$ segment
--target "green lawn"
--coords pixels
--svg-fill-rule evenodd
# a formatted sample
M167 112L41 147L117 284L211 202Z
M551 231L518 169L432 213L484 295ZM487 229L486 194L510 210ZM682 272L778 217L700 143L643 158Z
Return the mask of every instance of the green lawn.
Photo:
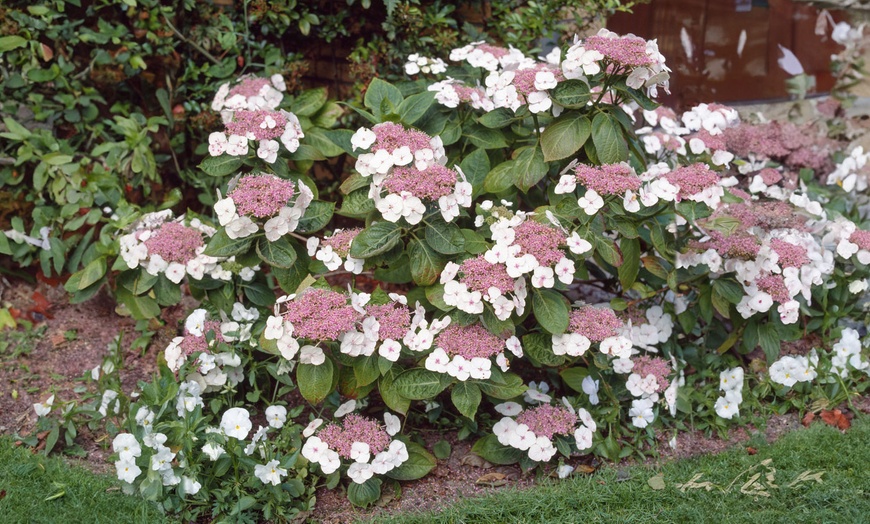
M13 447L10 438L0 438L0 521L4 524L79 524L102 523L111 524L134 523L157 523L166 522L156 506L139 497L125 495L117 490L118 483L113 477L96 475L80 467L72 466L62 458L34 455L25 447Z
M753 443L759 453L750 456L743 447L718 455L669 463L657 468L635 467L627 469L630 479L619 482L615 468L604 468L596 474L558 481L524 491L510 490L480 499L466 499L439 513L404 514L390 518L379 516L370 521L380 523L614 523L789 523L870 523L870 421L865 417L844 434L820 423L788 434L773 445ZM688 489L684 492L677 485L690 482L697 474L703 474L695 483L712 482L712 489ZM664 489L652 490L648 479L663 473ZM751 492L754 488L763 489L769 496ZM811 477L820 472L821 484ZM749 481L760 473L755 484Z

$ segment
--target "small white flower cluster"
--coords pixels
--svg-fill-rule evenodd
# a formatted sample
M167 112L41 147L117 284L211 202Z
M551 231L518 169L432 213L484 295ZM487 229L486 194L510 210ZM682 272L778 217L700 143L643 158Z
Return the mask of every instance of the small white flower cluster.
M427 87L428 91L435 92L435 100L442 105L449 108L457 108L462 101L466 102L474 109L478 109L487 112L494 110L495 106L492 100L486 94L486 92L479 84L474 87L467 86L461 81L449 77L444 80L432 84Z
M432 58L423 56L417 53L415 53L408 56L404 68L407 75L414 75L419 73L430 74L440 74L446 72L447 66L445 62L439 58Z
M717 104L708 104L702 103L681 114L681 119L686 129L690 132L705 130L714 136L722 134L725 129L738 125L740 122L739 114L735 109Z
M735 415L739 416L739 407L743 400L742 392L744 380L744 371L740 366L721 372L719 388L723 395L717 399L714 408L718 416L731 420Z
M784 356L772 364L769 369L770 378L773 382L790 388L799 382L810 382L817 377L818 355L813 349L808 356Z
M486 94L492 101L495 108L508 108L515 112L522 106L527 104L530 112L537 114L548 111L555 106L548 92L559 84L555 72L549 69L541 69L535 73L533 85L535 90L523 95L517 89L515 82L517 75L526 68L521 67L517 70L493 71L485 78ZM561 107L554 109L556 117L561 111Z
M272 243L285 235L296 230L300 219L304 216L306 210L315 197L310 188L301 181L297 183L298 190L292 204L288 203L285 207L281 208L277 215L270 218L262 225L267 239ZM230 196L217 200L214 206L214 210L220 225L224 226L228 237L232 239L244 238L259 232L259 225L248 215L240 216L237 212L236 204Z
M134 224L132 232L119 238L119 254L130 269L141 267L150 275L164 274L172 283L179 284L186 275L199 281L206 275L217 280L230 280L233 275L220 265L225 259L205 255L205 243L196 250L196 255L185 263L175 262L168 262L158 254L150 253L146 243L164 223L172 222L172 210L164 210L145 214ZM178 223L199 231L206 240L215 234L216 230L195 218L187 221L183 215L174 221Z
M403 441L396 439L392 439L385 449L373 455L370 445L366 442L356 441L349 444L351 449L350 456L352 461L347 469L347 475L354 483L363 484L376 475L383 475L402 465L409 459L408 449ZM323 474L328 475L338 471L342 464L341 457L338 451L330 448L328 444L314 434L318 427L324 422L320 419L316 419L303 431L303 437L307 438L301 450L301 455L311 462L318 464ZM401 427L400 418L390 413L384 413L386 433L391 437L398 433Z
M837 373L842 377L848 376L848 366L860 371L870 374L870 362L862 357L862 345L859 334L855 329L847 328L842 331L840 340L833 345L832 370Z
M824 245L836 245L835 250L837 254L844 259L849 260L853 258L858 262L865 265L870 264L870 251L866 247L862 248L858 243L852 241L853 234L860 229L852 222L844 217L838 217L827 224L828 231L823 240ZM859 231L859 235L863 233Z
M482 41L474 42L462 47L451 50L448 58L452 61L464 61L473 67L482 68L488 71L495 71L500 67L506 70L511 70L516 69L524 64L528 64L530 60L520 51L512 47L506 49L500 48L496 48Z
M408 332L402 341L412 352L425 352L432 348L434 341L434 337L451 323L451 317L446 317L442 319L433 319L430 323L426 318L426 314L425 309L417 302Z
M256 94L247 95L240 93L230 95L231 83L225 83L220 86L212 102L211 108L215 111L230 111L247 110L251 111L262 110L275 110L283 100L286 83L281 75L275 74L267 81L253 77L243 77L238 80L239 84L255 80L262 84Z
M48 415L52 411L55 398L55 394L53 394L49 397L43 402L33 404L33 408L38 418L39 417L43 417Z
M857 146L839 163L836 166L834 171L827 175L827 185L838 185L845 191L851 193L854 191L861 192L865 191L868 186L868 173L865 168L870 157L870 153L865 153L862 146Z
M512 294L504 293L497 287L491 287L484 293L474 290L469 290L467 285L455 279L460 269L460 265L449 261L440 275L440 282L444 287L443 301L448 305L456 307L461 311L471 314L482 314L484 310L484 303L490 304L496 317L500 320L507 320L515 310L518 316L524 313L528 293L525 278L515 278Z
M651 352L656 352L656 346L669 340L672 334L674 323L672 316L664 311L660 305L654 305L646 310L645 315L647 322L640 324L630 324L627 328L626 336L631 340L633 346L644 349Z
M734 158L734 154L724 149L714 148L697 136L688 137L691 133L702 132L714 137L721 135L725 129L739 125L740 121L737 111L729 107L702 103L683 113L679 119L669 109L646 110L642 111L645 126L638 129L637 134L641 139L647 154L664 158L670 151L682 156L710 154L712 164L716 166L728 166Z
M365 260L355 258L347 254L344 258L333 250L332 246L321 243L321 240L315 236L311 236L306 242L306 246L308 255L324 263L324 264L329 271L334 271L343 266L345 270L354 274L359 274L363 271ZM333 232L332 237L338 234L343 230L337 229ZM349 251L352 240L348 247Z

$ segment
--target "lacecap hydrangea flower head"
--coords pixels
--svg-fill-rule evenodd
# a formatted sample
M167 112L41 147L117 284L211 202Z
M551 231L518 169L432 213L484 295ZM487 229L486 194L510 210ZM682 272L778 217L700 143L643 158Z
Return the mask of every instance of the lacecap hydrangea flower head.
M173 283L178 285L187 275L199 281L206 275L219 280L227 280L232 276L221 268L222 259L205 255L206 240L217 231L196 218L187 220L183 216L174 220L171 209L157 212L145 214L134 224L131 232L119 238L120 256L130 269L142 268L150 275L163 275Z
M543 404L533 407L522 408L517 403L508 403L497 406L496 410L507 415L493 426L493 433L502 445L511 447L527 453L530 459L537 462L549 462L557 452L556 439L563 439L572 444L581 452L591 449L593 436L597 429L596 424L589 413L583 408L576 410L566 401L560 405Z
M267 239L272 242L295 230L313 199L313 192L302 182L295 182L283 179L271 174L261 173L245 175L231 181L229 190L226 197L218 200L215 204L214 209L221 226L225 227L227 235L232 239L243 238L258 233L261 223Z

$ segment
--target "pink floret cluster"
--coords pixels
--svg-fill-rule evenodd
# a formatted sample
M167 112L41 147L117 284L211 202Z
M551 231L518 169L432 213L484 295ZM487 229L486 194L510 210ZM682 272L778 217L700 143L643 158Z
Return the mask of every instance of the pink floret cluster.
M798 268L810 262L806 248L783 240L774 238L770 242L771 249L778 255L778 263L782 268L793 267Z
M719 180L719 175L715 172L709 169L708 165L701 163L696 163L691 165L682 167L666 174L664 178L672 184L679 187L679 198L687 198L702 192L706 188L716 185Z
M566 237L563 232L553 227L531 220L527 220L515 228L515 235L514 244L521 246L521 254L532 254L541 266L552 266L559 262L565 255L561 249L566 243Z
M187 332L179 346L183 355L188 356L197 352L208 352L209 349L208 336L209 331L213 333L215 343L220 343L224 341L220 327L221 323L217 321L205 321L203 328L203 335L199 336L193 335Z
M799 214L794 213L794 208L787 203L779 201L765 202L749 202L749 198L745 198L747 203L730 205L717 210L716 216L730 216L739 220L743 229L758 227L766 230L781 229L795 229L800 231L806 229L806 219ZM732 187L731 192L736 193Z
M402 125L390 122L387 122L375 125L372 129L376 136L376 140L371 149L372 153L382 149L392 152L402 147L408 146L412 153L418 150L431 148L430 137L424 132L411 129L405 129Z
M500 58L509 54L510 50L506 48L484 43L477 46L476 49L482 52L488 53L496 58Z
M288 310L283 317L294 325L294 336L314 340L337 340L340 335L351 330L359 319L360 315L348 302L347 295L324 289L309 289L288 304Z
M790 301L792 297L788 290L783 278L781 275L769 275L757 279L756 282L758 289L767 293L773 298L773 300L782 304Z
M185 226L177 222L165 222L144 242L149 254L158 255L167 262L175 262L184 264L197 257L197 250L204 245L201 231Z
M710 232L711 239L709 247L715 249L720 256L747 260L754 259L758 254L760 247L757 237L743 233L737 233L727 236L715 231Z
M228 92L227 98L231 97L235 95L240 95L246 98L257 96L259 96L260 92L264 86L271 85L269 79L260 77L247 77L242 80Z
M653 63L651 58L646 52L647 45L645 40L639 37L628 35L614 38L603 36L595 35L587 38L584 42L584 48L588 50L592 50L600 52L606 59L619 64L632 67L647 66Z
M460 282L464 284L472 291L478 291L486 294L491 287L495 287L503 294L513 291L514 287L514 279L510 277L504 264L499 263L493 264L487 261L483 255L479 255L478 257L465 260L460 266L459 272L461 273Z
M452 323L439 334L435 341L436 346L442 349L450 356L458 355L468 360L475 358L488 358L501 353L504 348L504 340L493 334L480 324L474 324L467 326L461 326L457 323Z
M526 409L521 413L515 419L518 424L525 424L537 437L544 436L551 440L556 435L570 435L574 432L578 419L576 414L564 407L560 406L544 405L534 407L535 408Z
M294 183L289 180L285 180L269 174L260 174L258 175L247 175L241 178L236 186L228 195L232 199L237 211L240 215L247 215L261 218L273 216L289 203L295 192Z
M637 374L644 378L650 375L654 375L658 387L657 392L661 393L665 391L669 384L668 376L672 371L670 364L664 359L657 357L650 357L645 355L633 359L633 365L632 372Z
M408 331L411 317L409 308L405 305L395 302L381 305L369 305L365 307L367 316L374 317L380 325L378 335L380 340L392 339L393 340L400 340L405 336Z
M332 236L323 239L322 244L331 248L339 257L346 257L348 254L353 240L362 230L360 227L335 231Z
M866 250L870 250L870 231L860 230L856 230L849 236L849 241L857 245L858 245L859 249Z
M541 91L535 85L536 77L539 72L546 71L552 72L557 82L564 81L564 77L560 69L553 68L545 64L538 64L534 67L515 71L512 83L516 89L518 94L524 97L533 92Z
M620 195L629 190L636 191L641 187L642 181L634 172L631 167L625 164L606 164L601 166L578 165L575 171L577 180L587 188L595 191L601 195Z
M287 119L285 115L279 111L257 110L253 111L247 110L240 110L233 112L231 121L226 124L226 129L229 134L248 137L259 141L264 140L277 139L284 133L287 123ZM271 118L274 124L270 126L267 122L267 118Z
M592 342L599 342L607 338L618 335L618 330L624 326L612 309L587 305L572 311L570 315L569 332L579 334L584 336Z
M342 458L351 459L352 444L359 442L367 444L371 454L375 455L388 448L390 443L390 436L375 420L356 414L348 414L341 425L331 424L319 431L317 435L329 448L335 450Z
M391 193L399 194L404 191L408 192L417 198L435 201L442 197L453 193L458 176L455 171L440 164L435 163L422 171L417 169L413 166L403 167L394 167L385 180L383 186Z

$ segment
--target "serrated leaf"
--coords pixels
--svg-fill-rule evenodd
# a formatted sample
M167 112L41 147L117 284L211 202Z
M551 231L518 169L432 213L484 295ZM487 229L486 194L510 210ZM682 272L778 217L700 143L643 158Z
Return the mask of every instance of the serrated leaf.
M372 224L357 235L351 245L350 254L353 258L363 259L370 258L383 253L389 250L398 244L401 240L401 229L397 224L390 222L383 221Z
M321 108L327 102L328 96L325 88L321 87L304 91L294 99L291 105L292 112L298 116L311 116L318 112ZM306 134L307 137L307 129Z
M397 392L405 398L412 400L426 400L434 398L446 388L446 384L442 380L441 374L428 370L420 368L416 368L402 372L395 380L393 386Z
M367 187L356 190L344 197L341 208L335 212L338 214L345 217L361 219L365 218L369 213L375 209L375 203L369 196Z
M377 116L383 115L382 108L385 100L395 109L403 102L404 98L400 90L391 84L378 78L374 78L368 85L364 98L364 105Z
M524 383L522 378L515 374L511 373L505 373L499 376L500 381L496 381L496 375L494 371L492 376L489 380L481 381L476 381L482 392L491 397L502 400L506 400L514 398L525 392L528 388Z
M547 162L568 158L581 149L590 136L592 126L588 118L584 116L578 117L570 113L561 117L548 126L541 135L541 146L543 153L543 160Z
M582 382L589 374L588 369L581 367L572 367L561 370L559 373L564 383L572 389L579 393L585 393L582 388Z
M457 383L453 388L451 392L451 399L454 405L459 411L463 415L474 421L478 407L482 399L482 395L479 387L474 383L466 381Z
M353 505L365 508L378 500L381 496L381 481L378 477L373 477L360 484L352 481L348 486L347 491L347 498Z
M434 97L435 93L430 91L426 91L409 97L402 101L397 110L403 124L410 126L419 120L428 110L434 103Z
M488 156L485 150L481 149L476 149L462 160L459 166L466 177L468 182L472 185L475 195L479 194L483 189L484 181L491 168L491 164Z
M266 237L260 237L257 242L256 247L256 251L261 260L273 267L287 269L293 266L297 258L296 252L288 240L284 236L273 242L269 241Z
M544 160L544 155L539 147L528 147L521 151L517 156L512 167L516 174L514 177L516 181L515 185L525 193L547 175L548 167Z
M317 404L324 400L332 391L333 385L334 363L327 357L324 363L316 366L311 364L298 364L297 368L296 379L300 394L308 401L313 404Z
M336 203L316 200L311 202L306 210L304 215L299 221L297 228L299 232L308 234L316 232L324 228L333 217L335 204Z
M475 146L482 149L497 149L507 147L507 143L503 133L497 130L487 128L478 124L473 124L464 129L463 135Z
M636 279L638 275L640 264L640 244L638 239L634 238L623 238L620 242L620 247L623 262L618 269L618 276L623 290L629 290Z
M509 125L518 118L510 108L497 108L482 115L478 120L479 123L488 128L493 129L500 129Z
M524 454L521 450L501 444L498 439L494 434L489 434L476 442L473 446L471 451L491 463L501 465L508 465L517 463Z
M565 357L561 355L556 355L552 349L552 336L541 333L531 333L523 336L523 349L526 356L541 365L549 367L561 366L565 361Z
M249 237L233 239L229 238L225 229L220 229L210 239L204 253L209 256L218 257L227 257L240 255L246 252L250 249L253 239Z
M483 185L484 192L496 194L501 193L513 187L516 180L517 173L513 168L515 161L510 160L497 165L486 176Z
M202 162L198 166L202 171L211 176L220 177L230 175L239 171L243 164L243 157L233 156L224 154L216 157L211 156L204 158Z
M410 270L413 281L421 286L426 286L431 285L436 282L447 261L445 257L430 247L425 241L414 239L408 243L408 253L410 261Z
M601 164L609 164L616 163L627 160L628 156L628 152L627 145L623 137L618 124L608 115L604 113L599 113L593 118L591 134L592 138L598 158Z
M436 467L437 463L435 457L419 444L410 441L404 437L399 437L406 445L408 455L408 459L399 466L388 472L386 476L395 480L402 481L416 480L423 477Z
M586 83L578 79L570 79L559 83L550 93L553 100L563 107L570 109L580 109L585 108L591 97L590 88Z
M428 224L425 230L426 241L428 245L438 252L446 255L462 253L465 249L465 238L458 226L453 223L447 223L437 219L432 219Z
M78 283L77 290L82 290L90 286L98 281L106 274L107 268L107 264L106 257L100 257L87 264L81 273L81 277Z
M559 334L563 333L567 330L569 323L569 311L563 296L557 292L549 289L534 289L532 293L532 302L535 318L541 326L551 334Z

